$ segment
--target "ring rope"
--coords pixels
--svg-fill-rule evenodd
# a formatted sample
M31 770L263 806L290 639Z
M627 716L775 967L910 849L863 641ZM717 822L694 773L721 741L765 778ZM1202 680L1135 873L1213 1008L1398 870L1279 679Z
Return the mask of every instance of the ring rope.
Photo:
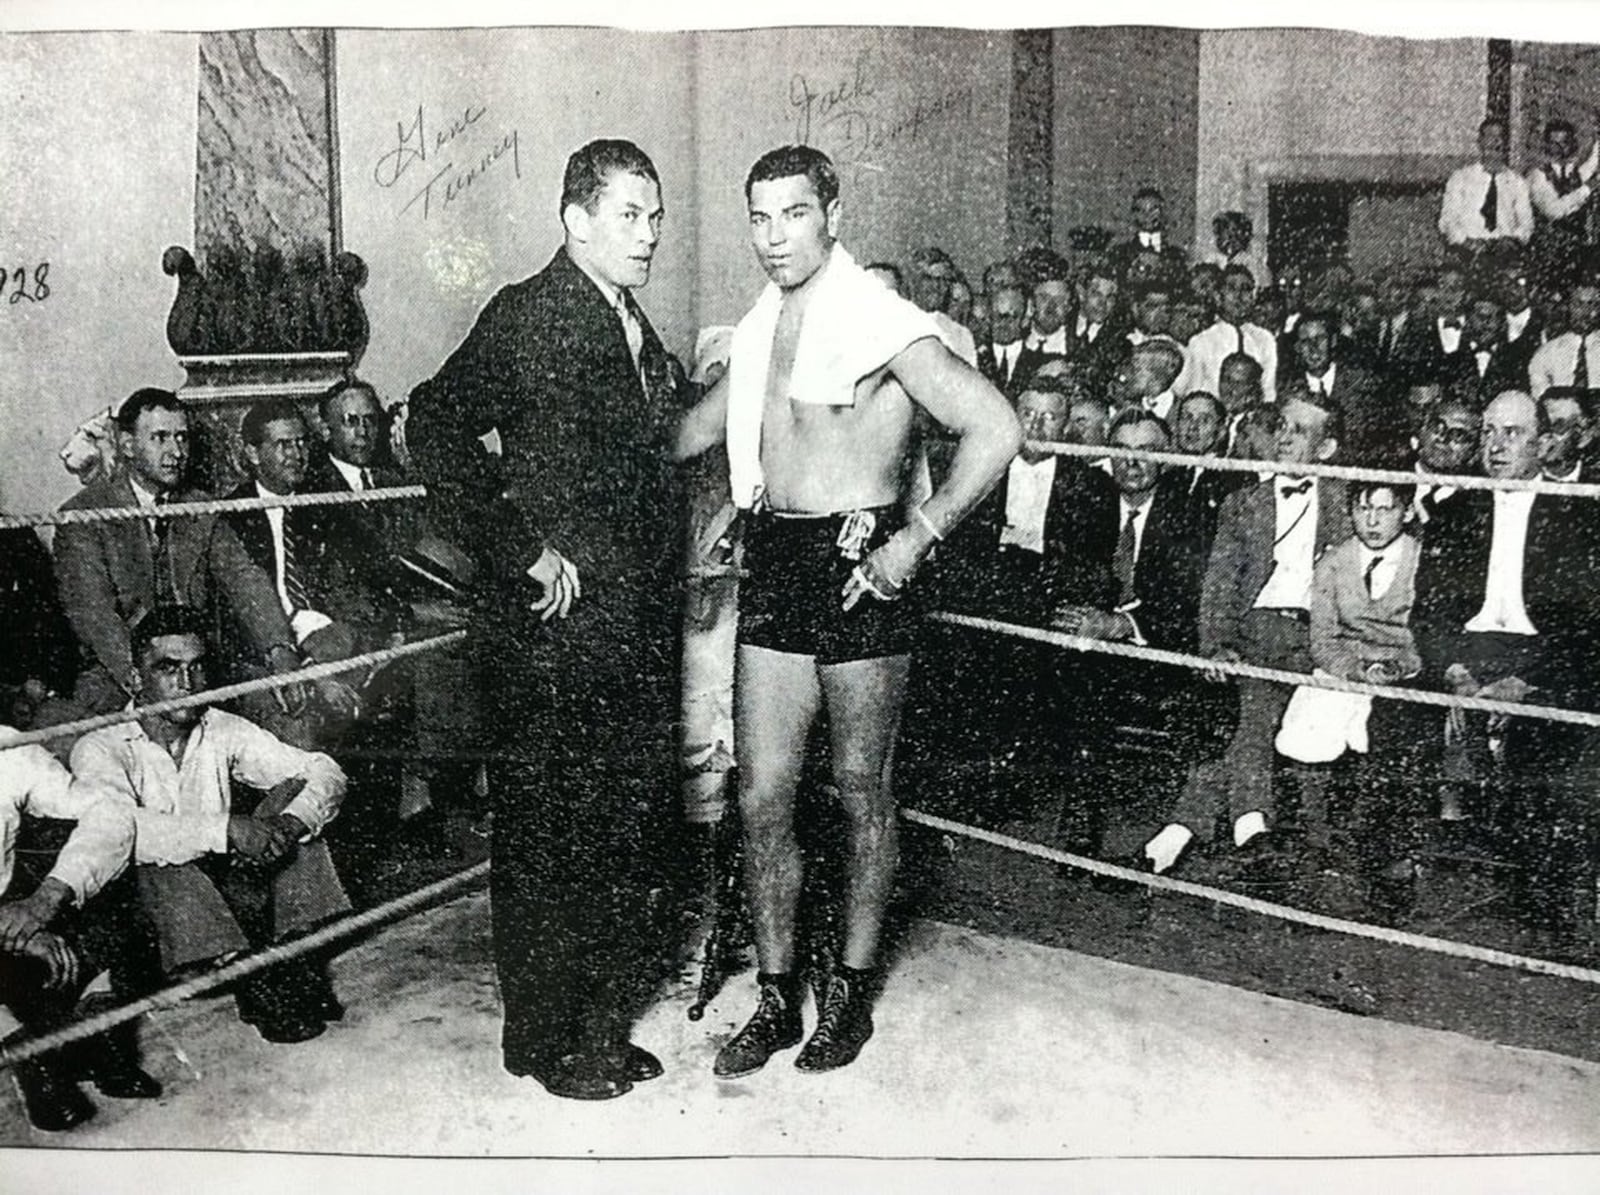
M1289 465L1277 461L1229 458L1222 456L1048 441L1029 441L1032 447L1057 455L1092 459L1119 458L1146 460L1162 464L1200 467L1214 470L1303 477L1307 476L1477 490L1500 490L1586 498L1600 497L1600 483L1554 482L1543 479L1504 479L1473 475L1442 474L1312 462Z
M465 630L456 630L406 644L305 667L296 671L249 680L197 693L30 730L0 736L0 751L85 733L105 727L136 720L144 716L197 706L217 704L254 693L278 690L360 669L373 668L404 658L443 648L463 641L469 633Z
M1471 961L1590 984L1600 984L1600 970L1557 962L1302 910L1248 896L1092 859L909 808L900 811L905 819L916 824L979 841L1033 857L1161 891L1196 897L1256 914L1347 935Z
M51 511L16 515L0 515L0 529L69 525L133 519L172 518L284 508L408 500L427 497L427 489L421 485L405 485L357 491L336 491L230 499L214 499L167 503L151 507L139 505Z
M1529 717L1587 727L1600 727L1600 714L1557 707L1466 696L1358 682L1249 664L1218 661L1187 653L1078 636L1059 631L939 610L928 615L929 620L1081 651L1142 660L1260 680L1412 702L1446 708L1460 708L1514 716Z
M303 937L269 947L139 999L12 1046L0 1045L0 1071L35 1058L45 1053L107 1031L160 1008L173 1007L195 997L339 941L371 927L407 916L435 901L474 886L490 872L486 860L415 891L331 923Z

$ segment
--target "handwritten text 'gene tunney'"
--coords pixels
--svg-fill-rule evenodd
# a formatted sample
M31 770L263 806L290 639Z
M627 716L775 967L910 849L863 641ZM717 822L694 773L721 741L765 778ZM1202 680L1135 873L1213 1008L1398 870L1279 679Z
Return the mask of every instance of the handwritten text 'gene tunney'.
M409 175L414 190L399 211L401 215L418 207L424 219L467 195L472 187L500 162L509 160L514 178L521 178L519 129L513 127L490 142L469 135L489 111L485 105L469 104L441 125L430 125L424 105L419 104L413 117L395 122L396 144L377 159L373 171L374 182L380 187L393 188ZM421 173L410 174L412 166L419 165L434 172L425 178Z

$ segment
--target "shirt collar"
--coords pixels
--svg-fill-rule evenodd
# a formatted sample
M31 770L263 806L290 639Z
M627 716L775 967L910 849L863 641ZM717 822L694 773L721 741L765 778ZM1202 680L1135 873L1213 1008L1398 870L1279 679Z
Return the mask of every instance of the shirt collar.
M157 503L157 495L142 485L130 474L128 479L132 491L138 505L145 508L154 508Z
M1580 478L1582 464L1581 460L1574 464L1566 473L1558 476L1545 475L1545 480L1560 482L1577 483Z
M358 491L364 489L362 474L364 471L362 467L343 461L330 453L328 459L344 478L351 489Z
M622 300L622 290L595 274L574 256L571 259L578 269L600 291L608 306L614 309L618 307Z

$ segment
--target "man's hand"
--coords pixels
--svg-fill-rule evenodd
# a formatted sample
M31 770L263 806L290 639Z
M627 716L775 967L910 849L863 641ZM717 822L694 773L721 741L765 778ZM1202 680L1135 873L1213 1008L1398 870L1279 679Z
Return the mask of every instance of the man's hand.
M867 594L880 601L899 600L907 584L934 542L932 536L914 523L901 529L866 557L851 573L842 591L843 609L849 611Z
M1366 664L1359 679L1373 685L1391 685L1401 680L1401 669L1397 660L1376 660Z
M542 587L543 596L531 605L531 610L540 615L541 621L547 621L553 617L566 618L572 604L582 593L577 568L554 548L546 547L533 566L527 570L527 575Z
M1212 653L1210 658L1214 663L1223 664L1234 664L1242 662L1242 658L1236 650L1227 647L1223 647ZM1201 671L1202 677L1209 682L1216 684L1225 683L1231 679L1231 675L1216 668L1204 667Z
M1107 641L1126 641L1132 638L1133 627L1126 616L1085 605L1065 605L1055 613L1054 623L1057 628L1070 634Z
M76 985L79 969L79 961L76 953L62 937L46 930L34 934L23 946L19 952L22 956L38 959L46 967L46 987L55 990L68 990Z
M30 897L0 904L0 953L20 953L29 940L47 928L50 918Z
M1476 696L1486 699L1513 702L1522 702L1536 687L1515 676L1507 676L1483 686L1477 690Z
M295 840L282 826L271 821L240 815L231 815L228 820L227 833L228 849L232 852L257 863L269 863L277 860Z
M307 688L302 682L274 690L274 698L285 715L292 717L300 715L308 700ZM285 675L298 671L302 663L298 653L286 645L277 645L267 653L267 664L274 675Z
M286 841L285 851L292 851L301 840L309 836L309 829L297 816L285 812L274 815L267 820L267 824Z

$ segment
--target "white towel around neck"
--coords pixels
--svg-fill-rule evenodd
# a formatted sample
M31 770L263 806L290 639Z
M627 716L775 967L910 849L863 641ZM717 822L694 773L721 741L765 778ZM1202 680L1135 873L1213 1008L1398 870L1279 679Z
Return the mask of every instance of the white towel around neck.
M893 293L856 263L843 246L836 242L814 285L802 323L789 382L789 400L795 403L832 406L853 405L857 382L880 369L909 344L927 337L943 338L933 316ZM761 427L773 343L783 292L771 282L734 330L730 360L726 436L732 498L742 510L754 507L764 488L760 459Z

